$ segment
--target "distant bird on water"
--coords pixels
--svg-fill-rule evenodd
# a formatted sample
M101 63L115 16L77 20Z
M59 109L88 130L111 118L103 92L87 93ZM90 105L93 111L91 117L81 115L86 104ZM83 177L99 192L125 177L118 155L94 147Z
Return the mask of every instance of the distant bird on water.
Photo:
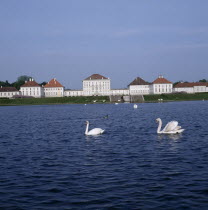
M106 115L102 118L107 119L108 119L109 115Z

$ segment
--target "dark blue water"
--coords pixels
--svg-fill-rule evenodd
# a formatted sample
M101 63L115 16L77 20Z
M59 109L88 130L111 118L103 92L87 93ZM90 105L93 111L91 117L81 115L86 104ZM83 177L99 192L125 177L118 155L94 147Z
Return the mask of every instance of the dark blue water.
M200 101L198 102L184 102L140 104L138 109L133 109L133 104L105 105L67 105L0 107L0 209L139 209L208 209L208 101ZM157 125L154 120L159 117L166 123L176 119L185 130L183 134L170 136L156 134ZM95 137L85 137L85 120L90 120L90 128L99 127L107 130L103 135ZM108 120L103 117L109 115Z

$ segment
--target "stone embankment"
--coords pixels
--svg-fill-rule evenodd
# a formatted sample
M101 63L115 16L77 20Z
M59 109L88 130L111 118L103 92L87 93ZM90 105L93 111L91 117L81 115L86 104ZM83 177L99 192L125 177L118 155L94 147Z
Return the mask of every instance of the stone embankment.
M144 102L144 97L142 95L132 96L127 96L129 95L125 96L121 96L117 95L118 96L109 96L110 100L110 102L120 102L124 103L122 102L135 103L140 103Z

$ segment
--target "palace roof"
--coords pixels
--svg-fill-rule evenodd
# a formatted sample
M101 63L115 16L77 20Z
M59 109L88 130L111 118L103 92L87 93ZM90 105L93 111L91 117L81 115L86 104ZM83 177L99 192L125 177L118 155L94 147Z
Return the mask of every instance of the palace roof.
M0 90L0 92L18 92L18 90L14 87L2 87L1 85Z
M63 87L63 85L61 85L55 78L53 79L52 79L44 86L45 88L52 87Z
M151 83L156 84L168 84L168 83L172 84L173 83L169 81L166 79L162 77L164 76L159 76L159 77Z
M129 86L132 85L148 85L151 84L145 81L139 77L136 78L136 79L129 84Z
M109 79L99 74L94 74L90 76L85 79L86 80L96 80Z
M26 83L21 86L22 87L40 87L40 85L32 79L29 79L31 80L24 82Z
M208 87L208 83L206 82L191 82L193 83L185 82L184 83L182 82L177 84L173 87L176 88L189 87L200 86L204 86Z

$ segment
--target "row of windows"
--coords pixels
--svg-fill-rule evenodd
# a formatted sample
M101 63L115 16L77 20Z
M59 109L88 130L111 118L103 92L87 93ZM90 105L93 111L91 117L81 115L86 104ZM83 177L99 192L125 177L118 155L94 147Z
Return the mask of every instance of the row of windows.
M206 87L193 87L198 91L202 91L206 90Z
M22 94L25 95L31 95L29 96L33 95L33 96L37 95L37 96L41 94L39 92L31 91L27 92L29 91L22 91Z
M10 92L12 93L7 92L9 93L4 92L3 94L1 91L0 96L9 96L18 95L19 93L18 92L16 93Z
M49 92L44 94L49 95L51 96L54 95L61 95L56 92Z
M94 88L105 89L110 89L110 86L106 86L96 85L89 85L91 86L86 86L82 88L85 89L90 89Z
M33 91L41 89L37 87L38 88L33 87L31 88L26 87L22 87L23 90L27 90L28 92L28 90L32 91L33 89ZM61 90L64 88L45 88L44 87L45 91L52 90Z
M45 88L45 92L48 91L60 90L64 90L61 88Z
M91 91L95 90L99 90L101 91L105 90L109 90L111 88L105 88L97 86L93 86L93 87L83 89L86 91L89 90L87 91L93 90Z
M85 87L83 88L96 86L106 87L110 87L110 84L88 84L83 86Z
M172 89L168 88L170 89L166 88L165 90L165 88L159 89L155 88L155 92L162 92L160 93L167 92L171 92Z
M149 90L131 90L131 93L145 93L149 92Z
M133 85L135 86L130 86L130 89L149 89L149 85Z
M172 86L172 84L163 84L159 85L161 84L157 85L159 84L155 85L155 87L159 87L160 89L160 87L164 88L167 87L171 88Z
M26 90L30 90L30 91L34 90L33 91L41 89L39 87L35 88L35 87L30 88L26 87L21 87L21 89Z
M76 93L69 93L71 94L66 94L66 96L82 96L84 94Z
M101 92L95 91L86 91L82 92L85 94L88 93L86 94L97 93L105 93L109 94L109 92L107 91L99 91Z
M116 94L121 95L126 95L124 94L128 95L130 93L128 92L111 92L111 95L118 95Z
M100 84L110 84L110 82L84 82L83 85L87 85Z

